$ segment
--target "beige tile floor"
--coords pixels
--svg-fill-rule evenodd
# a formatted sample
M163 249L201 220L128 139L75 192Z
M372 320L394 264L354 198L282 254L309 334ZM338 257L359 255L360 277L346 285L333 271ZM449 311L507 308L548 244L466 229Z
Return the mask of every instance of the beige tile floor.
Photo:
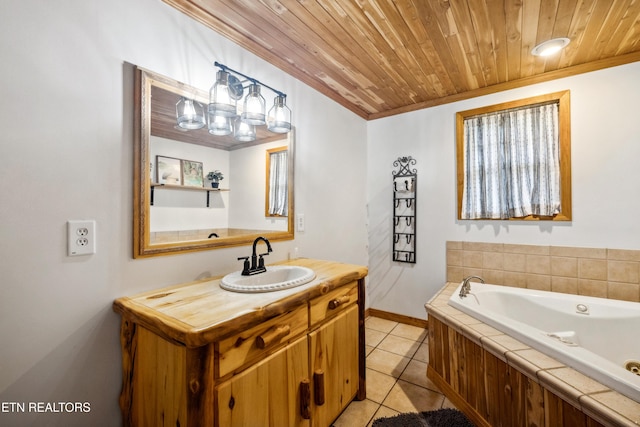
M361 401L353 401L333 424L334 427L367 427L377 418L386 417L406 412L419 412L455 406L439 391L437 386L426 377L428 358L428 348L427 331L421 328L374 317L368 317L365 322L367 359L366 359L367 400Z

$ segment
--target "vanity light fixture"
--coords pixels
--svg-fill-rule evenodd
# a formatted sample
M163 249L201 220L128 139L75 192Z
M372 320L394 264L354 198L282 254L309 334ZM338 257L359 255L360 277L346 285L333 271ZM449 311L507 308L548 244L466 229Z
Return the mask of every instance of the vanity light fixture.
M216 81L209 91L210 102L208 106L208 111L210 115L225 117L234 117L237 115L236 106L237 99L242 96L242 86L238 89L238 80L227 72L223 70L217 72ZM238 96L238 91L240 91Z
M255 126L244 121L240 118L236 119L235 128L234 138L239 141L244 142L250 142L256 140L256 131Z
M286 96L277 96L274 100L274 106L269 110L267 124L269 131L276 133L288 133L291 129L291 110L286 105Z
M225 136L231 134L233 131L233 127L232 123L233 119L229 117L217 116L209 113L208 126L208 132L213 135L220 136Z
M531 54L535 56L540 56L544 57L552 55L558 52L563 49L569 44L570 40L569 38L555 38L541 43L536 46L531 50Z
M266 115L266 107L265 100L260 93L260 85L254 83L249 86L249 93L245 98L243 112L240 119L245 123L252 125L262 125L266 124L265 113Z
M236 140L246 142L256 140L256 126L266 125L268 130L275 133L287 133L291 131L291 111L286 104L286 94L275 89L253 78L232 69L215 61L214 65L219 68L216 74L216 80L209 92L209 102L205 121L204 107L196 100L182 97L176 105L176 112L178 127L185 130L199 129L207 125L210 135L225 136L233 133ZM275 93L273 106L266 115L266 102L261 93L263 87ZM245 89L249 89L242 105L242 113L238 115L237 106L238 100L242 99Z
M204 108L202 104L196 100L183 97L176 103L176 108L177 124L180 129L190 130L199 129L205 126L206 123L204 113Z
M235 139L243 141L252 141L256 138L255 126L262 126L266 124L269 131L276 133L288 133L291 129L291 111L286 105L286 94L271 87L251 77L230 68L215 61L214 65L220 69L217 73L217 80L209 92L210 96L208 111L210 120L218 116L229 117L233 118L238 117L236 104L243 96L245 88L249 90L242 104L243 110L235 124ZM274 104L266 115L266 102L261 93L264 87L275 94Z

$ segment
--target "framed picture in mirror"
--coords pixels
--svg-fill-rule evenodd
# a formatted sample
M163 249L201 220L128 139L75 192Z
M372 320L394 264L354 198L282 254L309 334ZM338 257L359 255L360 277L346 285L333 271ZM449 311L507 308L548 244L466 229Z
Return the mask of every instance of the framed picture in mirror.
M156 167L157 175L156 180L158 184L181 185L182 183L182 178L181 159L157 155L156 158Z
M203 177L203 163L201 162L186 160L182 160L182 181L184 186L199 187L203 187L204 182Z

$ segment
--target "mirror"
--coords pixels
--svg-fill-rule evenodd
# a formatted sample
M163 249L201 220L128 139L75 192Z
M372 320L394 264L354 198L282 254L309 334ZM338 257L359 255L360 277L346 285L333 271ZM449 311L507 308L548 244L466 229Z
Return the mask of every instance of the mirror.
M251 244L257 236L263 236L272 241L293 239L293 187L294 132L277 134L268 131L265 126L256 127L257 137L254 142L237 142L233 136L215 136L209 133L207 127L186 131L176 126L176 104L182 97L199 101L206 109L209 93L136 66L135 96L134 207L134 258L180 253ZM286 194L286 210L277 215L265 215L265 202L271 187L266 179L269 173L265 160L274 151L286 151L286 174L279 179L285 186L279 190L281 197ZM214 181L207 179L209 172L218 172L222 177L214 188Z

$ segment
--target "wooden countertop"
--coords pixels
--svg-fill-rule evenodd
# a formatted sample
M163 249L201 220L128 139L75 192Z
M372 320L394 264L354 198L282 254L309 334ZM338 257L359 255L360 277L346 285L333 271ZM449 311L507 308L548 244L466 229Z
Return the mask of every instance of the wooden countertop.
M293 288L279 291L262 293L237 293L224 290L219 285L221 278L202 280L163 288L128 297L118 298L112 308L123 316L123 320L137 323L172 342L189 347L199 347L257 324L293 309L313 298L325 294L334 289L365 277L368 273L367 267L328 261L301 258L279 263L277 265L297 265L311 268L316 274L316 278L309 283Z

